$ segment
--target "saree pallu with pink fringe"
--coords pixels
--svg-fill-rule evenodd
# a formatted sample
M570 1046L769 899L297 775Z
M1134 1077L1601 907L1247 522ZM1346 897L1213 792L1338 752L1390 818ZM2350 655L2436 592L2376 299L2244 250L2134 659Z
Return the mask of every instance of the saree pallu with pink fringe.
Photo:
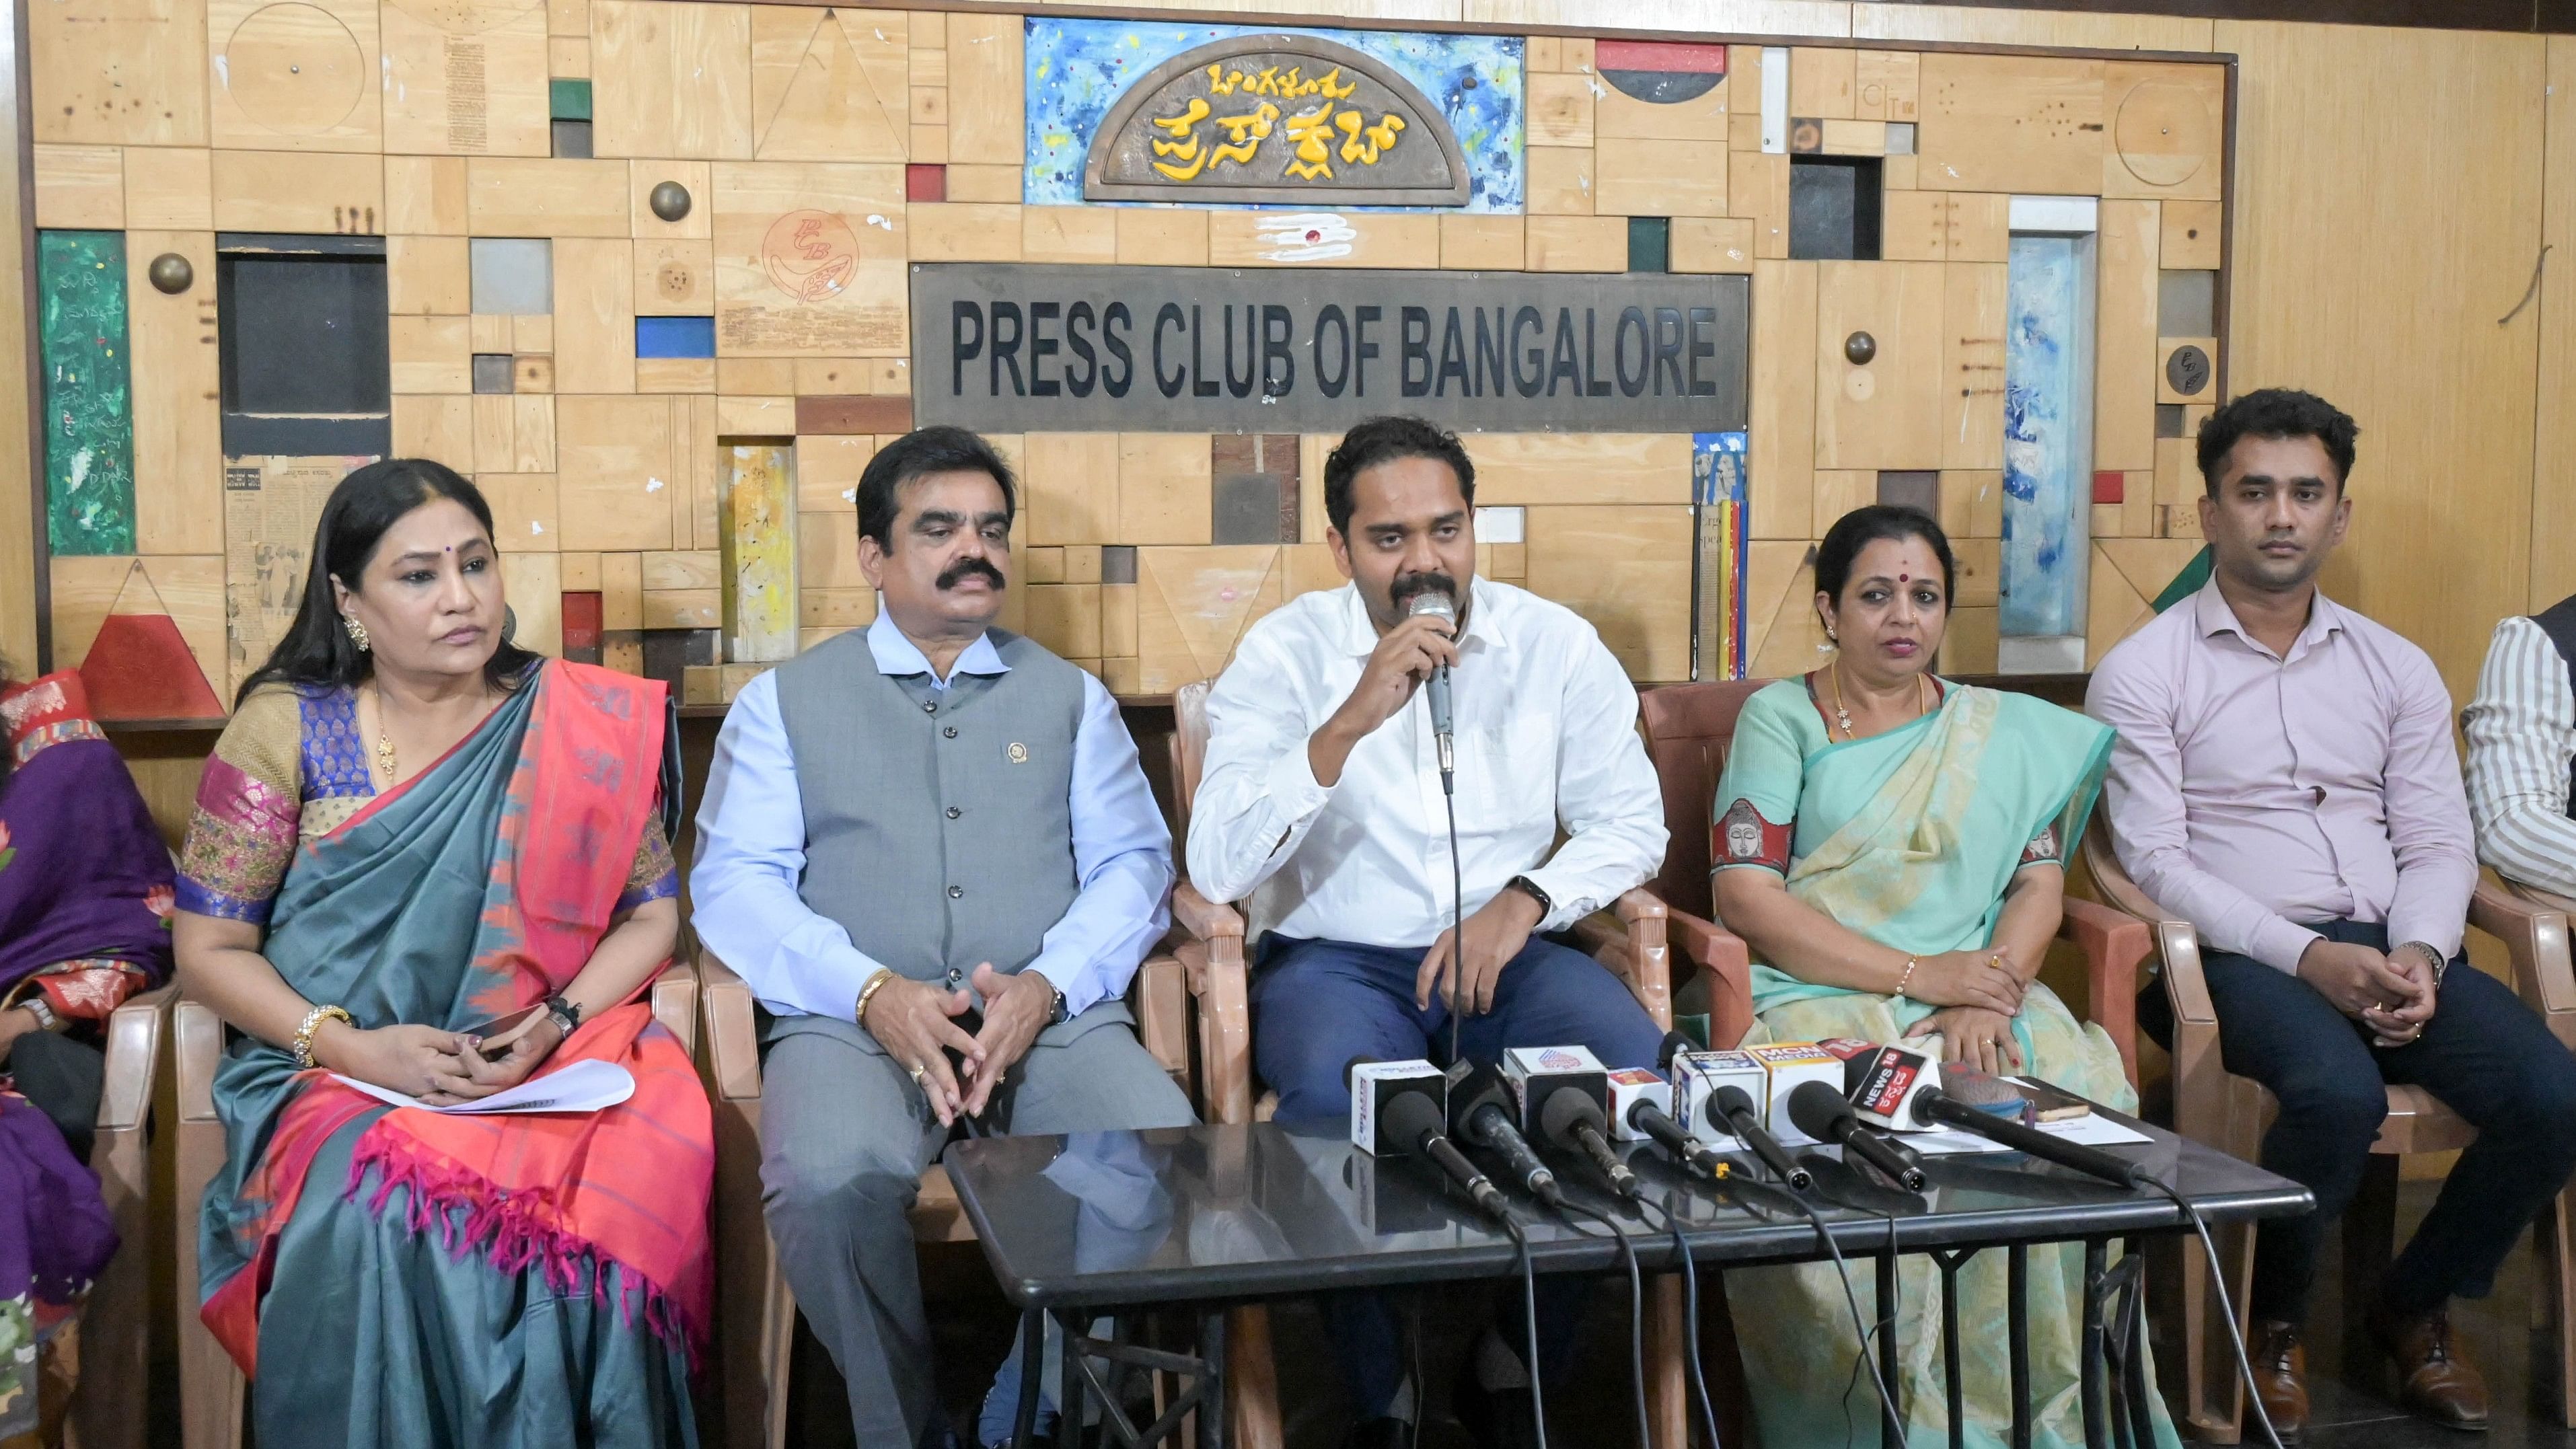
M433 1446L693 1445L688 1373L708 1326L711 1284L705 1213L712 1173L711 1113L688 1056L639 1000L587 1019L539 1071L599 1058L634 1074L634 1097L600 1113L459 1117L384 1106L254 1038L237 1038L214 1083L229 1159L205 1196L200 1230L203 1319L252 1380L261 1442ZM461 1030L541 999L573 979L609 928L655 797L666 719L661 684L552 660L444 760L298 848L273 904L263 954L307 1001L342 1004L363 1028L409 1023Z

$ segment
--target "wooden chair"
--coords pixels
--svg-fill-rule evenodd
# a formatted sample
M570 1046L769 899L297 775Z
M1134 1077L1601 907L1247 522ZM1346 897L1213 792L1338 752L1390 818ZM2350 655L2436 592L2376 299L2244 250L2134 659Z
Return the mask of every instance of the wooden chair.
M2277 1103L2255 1081L2227 1073L2195 928L2152 903L2119 864L2106 823L2098 814L2083 846L2087 863L2104 897L2141 923L2152 923L2174 1025L2172 1077L2175 1131L2245 1160L2254 1161ZM2343 1292L2348 1370L2371 1367L2364 1317L2392 1257L2399 1159L2408 1154L2457 1150L2474 1141L2476 1130L2420 1087L2388 1086L2388 1107L2361 1187L2343 1220ZM2564 1044L2576 1049L2576 975L2571 975L2567 922L2576 905L2481 882L2471 900L2468 923L2505 943L2517 992ZM2209 1442L2238 1443L2243 1400L2230 1342L2201 1256L2184 1254L2182 1306L2186 1417L2195 1436ZM2554 1372L2563 1422L2576 1428L2576 1274L2570 1273L2571 1232L2576 1232L2576 1188L2569 1189L2543 1215L2539 1239L2549 1290L2534 1306L2559 1330ZM2228 1267L2230 1296L2245 1326L2255 1235L2241 1226L2216 1234Z
M150 1353L149 1295L155 1256L149 1218L152 1170L148 1129L163 1034L175 988L167 986L128 999L111 1013L106 1029L103 1091L95 1122L90 1164L97 1174L121 1246L90 1291L81 1319L81 1377L70 1409L74 1442L88 1449L142 1449L146 1439Z
M703 1065L715 1113L717 1173L714 1201L723 1443L735 1449L782 1449L789 1441L789 1380L797 1313L765 1224L760 1173L761 1063L755 1001L746 982L703 947L698 952L706 1025ZM1141 1042L1187 1094L1190 1085L1180 964L1169 956L1155 956L1141 964L1127 996ZM923 1176L910 1217L917 1243L970 1243L975 1237L944 1167L934 1164Z
M1184 879L1174 888L1173 917L1184 939L1175 946L1197 1017L1202 1117L1227 1124L1269 1119L1276 1107L1276 1093L1255 1094L1243 918L1232 908L1209 902ZM1601 963L1621 978L1658 1025L1670 1029L1672 996L1663 903L1643 889L1626 892L1612 908L1579 924L1575 932ZM1266 1311L1255 1307L1235 1310L1228 1322L1228 1399L1235 1407L1234 1442L1242 1449L1277 1449L1282 1442L1276 1408L1276 1376ZM1681 1356L1681 1296L1678 1278L1663 1274L1654 1280L1648 1334L1650 1418L1657 1446L1680 1449L1687 1445L1688 1402ZM1198 681L1176 691L1171 753L1178 835L1184 842L1209 739L1206 704L1212 681Z
M197 1228L202 1195L226 1159L225 1134L212 1102L213 1078L223 1055L226 1027L211 1007L182 995L172 1014L179 1115L175 1201L175 1237L183 1449L238 1449L242 1442L246 1380L199 1317ZM682 960L665 968L648 989L654 1017L694 1056L699 988L694 970Z

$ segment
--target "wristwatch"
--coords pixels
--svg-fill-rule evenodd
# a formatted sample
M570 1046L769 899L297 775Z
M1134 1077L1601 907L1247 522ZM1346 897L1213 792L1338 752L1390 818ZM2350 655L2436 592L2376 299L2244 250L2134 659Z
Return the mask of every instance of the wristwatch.
M545 997L543 1005L549 1018L557 1027L561 1036L567 1038L572 1035L578 1024L582 1013L580 1007L559 994Z
M1552 899L1546 892L1526 875L1516 875L1506 882L1505 888L1518 890L1536 901L1541 908L1541 921L1552 915L1554 907Z
M1049 1026L1062 1024L1070 1019L1067 998L1061 989L1049 978L1040 973L1034 973L1047 982L1051 995L1051 1004L1047 1020Z
M2430 964L2434 983L2437 988L2441 985L2448 963L2437 948L2426 942L2412 941L2404 944L2420 951Z

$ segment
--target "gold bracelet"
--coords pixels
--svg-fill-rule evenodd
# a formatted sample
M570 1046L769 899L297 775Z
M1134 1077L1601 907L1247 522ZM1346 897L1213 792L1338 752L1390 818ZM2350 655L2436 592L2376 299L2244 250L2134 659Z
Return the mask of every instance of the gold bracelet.
M292 1050L299 1070L313 1069L317 1064L314 1056L313 1037L323 1020L335 1018L355 1029L354 1019L343 1007L336 1005L323 1005L314 1008L303 1018L293 1039Z
M864 1028L864 1017L873 995L897 975L891 968L880 967L877 973L865 983L856 998L854 1022Z
M1917 957L1909 956L1893 995L1899 999L1905 996L1907 986L1919 963Z

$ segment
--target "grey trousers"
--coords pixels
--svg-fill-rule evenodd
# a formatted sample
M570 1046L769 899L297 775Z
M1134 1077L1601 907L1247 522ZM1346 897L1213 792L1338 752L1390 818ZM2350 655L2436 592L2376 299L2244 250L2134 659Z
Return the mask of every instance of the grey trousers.
M847 1383L852 1426L863 1449L918 1449L941 1422L909 1214L921 1176L948 1141L919 1088L868 1033L847 1020L781 1016L768 1029L761 1124L765 1213L789 1287ZM1125 1004L1113 999L1043 1033L1008 1076L987 1115L1015 1133L1040 1134L1191 1125L1196 1119L1187 1099L1135 1037Z

